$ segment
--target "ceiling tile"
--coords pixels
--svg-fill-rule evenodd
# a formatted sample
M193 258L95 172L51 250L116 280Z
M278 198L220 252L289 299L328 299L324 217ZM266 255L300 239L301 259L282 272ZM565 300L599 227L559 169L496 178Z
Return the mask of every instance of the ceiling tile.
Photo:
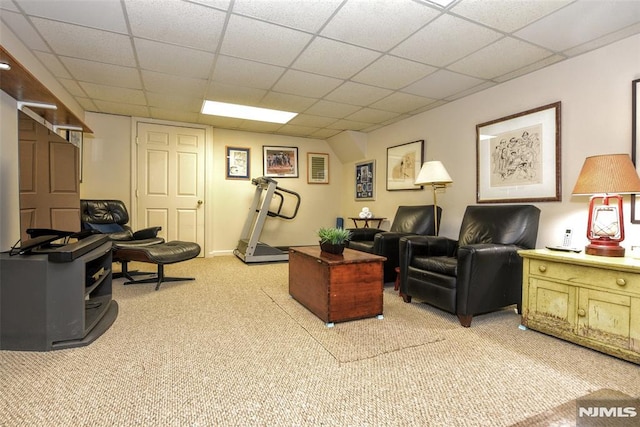
M207 6L216 8L225 11L229 9L230 1L232 0L191 0L191 2L196 3L202 4Z
M158 72L194 78L206 79L210 76L213 66L215 56L211 53L188 48L136 38L134 41L141 69L157 71Z
M582 54L605 46L636 34L640 34L640 22L639 22L624 28L591 41L572 48L567 49L563 51L563 54L570 57Z
M288 66L300 53L310 40L312 36L302 32L259 21L238 16L232 15L229 20L228 25L221 48L220 53L228 55L275 65Z
M465 0L456 4L451 10L454 13L481 23L501 31L509 33L517 30L572 2L574 0L555 0L551 1L529 0L507 1L496 1L492 2L491 7L487 7L487 0Z
M359 122L372 123L378 123L387 121L399 116L399 113L392 112L379 110L371 108L364 108L351 115L344 117L348 120L351 120Z
M315 104L305 111L306 114L310 114L324 116L338 119L344 117L353 113L361 108L357 106L321 100Z
M552 55L534 63L528 66L521 68L510 73L504 74L500 76L493 79L494 81L499 82L503 82L529 73L548 66L560 61L566 58L560 55Z
M109 86L122 86L128 88L142 89L142 85L137 68L127 67L84 60L75 58L61 57L61 60L71 73L75 79L82 81L96 83Z
M69 93L75 97L85 97L87 96L86 92L82 89L77 81L72 79L68 79L60 78L59 80L62 85L69 91Z
M145 105L136 105L128 104L120 102L112 102L100 100L95 100L95 103L98 109L98 112L102 112L112 114L136 117L151 117L149 108Z
M308 73L294 70L287 71L273 88L276 91L307 97L318 98L322 97L341 84L343 80Z
M442 99L462 91L481 84L482 80L445 70L440 70L426 77L402 90L402 92L408 93L424 97L438 99Z
M554 14L542 19L515 33L515 35L531 42L559 52L593 40L621 28L637 23L640 19L640 2L636 1L580 1L572 4Z
M334 123L326 127L332 129L349 130L360 131L370 126L370 123L366 123L347 120L339 120Z
M155 72L142 70L141 74L145 89L157 93L174 93L189 96L202 98L209 82L205 79L198 79Z
M92 29L70 24L37 18L33 18L34 25L58 55L73 57L126 66L137 66L130 40L128 36L105 31Z
M331 118L306 114L299 114L291 120L288 124L304 126L311 127L325 127L335 122L336 120L335 118Z
M257 106L262 107L294 112L304 111L316 102L316 99L270 91L265 96Z
M445 66L500 38L502 34L479 25L448 15L442 15L431 23L391 51L392 54L411 59L435 66Z
M150 107L152 107L167 110L184 111L198 114L200 111L202 106L203 100L199 98L175 95L176 94L170 96L166 94L162 93L146 92L146 96Z
M314 132L309 136L312 137L320 139L325 139L330 138L342 132L342 130L336 129L329 129L323 128L325 129L320 129Z
M146 100L143 91L139 90L100 85L92 83L80 82L80 85L89 96L97 100L113 102L119 102L138 105L146 105Z
M550 51L510 37L508 37L482 49L447 67L451 70L472 76L488 79L491 79L511 72L530 65L552 55Z
M391 94L392 91L358 83L350 82L346 82L335 90L325 97L327 100L356 105L366 106L379 100Z
M278 79L284 73L285 69L281 67L220 55L217 59L213 76L213 80L222 81L230 84L241 85L245 85L251 87L265 89L270 89Z
M169 1L162 3L162 7L157 7L157 0L125 0L126 7L132 34L137 37L150 39L204 50L212 52L217 51L226 17L225 13L202 5L186 2Z
M259 104L266 94L268 92L262 89L250 88L214 82L209 85L206 95L206 99L210 100L254 106Z
M115 32L124 33L128 32L124 14L120 2L116 1L89 1L67 0L32 0L30 1L21 1L20 6L30 15L83 26Z
M197 123L199 114L196 112L191 112L183 110L173 109L165 109L153 107L150 107L151 117L158 120L165 120L180 121L186 123Z
M315 38L299 57L292 66L293 68L318 74L345 79L352 76L379 57L380 53L370 50L323 38ZM341 58L336 62L335 58Z
M298 29L315 33L320 29L343 1L344 0L311 0L281 1L269 2L262 0L234 0L233 12L239 14L256 18L292 28Z
M59 78L69 79L73 78L69 72L56 56L48 52L34 51L34 55L38 58L53 75Z
M370 105L370 107L382 110L395 112L398 113L407 113L435 102L434 99L419 96L400 92L395 92L390 95Z
M392 48L428 22L437 16L439 12L434 9L410 0L349 0L320 33L324 36L384 52Z
M26 19L23 15L18 14L5 11L1 11L0 18L14 33L19 35L19 39L28 47L33 50L48 51L50 50L48 45L44 41L40 35L30 23Z
M385 55L353 77L352 80L357 82L390 89L399 89L416 81L437 70L436 68L423 64L396 57Z

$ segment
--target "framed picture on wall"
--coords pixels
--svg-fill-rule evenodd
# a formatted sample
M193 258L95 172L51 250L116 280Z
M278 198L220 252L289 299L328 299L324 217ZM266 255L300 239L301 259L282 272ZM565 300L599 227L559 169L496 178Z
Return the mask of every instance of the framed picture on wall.
M309 184L329 184L329 154L325 153L307 153L307 179Z
M386 187L388 191L405 190L421 190L424 186L417 186L414 184L420 170L423 160L424 144L424 140L420 140L387 148L387 172Z
M236 147L230 147L226 146L226 179L240 179L242 180L249 179L250 175L250 148Z
M560 116L561 102L554 103L481 124L476 126L477 148L477 203L495 203L561 201L561 183Z
M356 163L355 168L355 200L375 200L375 159Z
M269 177L292 178L296 178L299 176L298 171L298 147L274 146L263 146L263 166L264 176Z
M636 171L640 172L640 92L640 79L632 80L632 158L633 162L636 167ZM640 224L640 195L631 194L631 222L635 224Z

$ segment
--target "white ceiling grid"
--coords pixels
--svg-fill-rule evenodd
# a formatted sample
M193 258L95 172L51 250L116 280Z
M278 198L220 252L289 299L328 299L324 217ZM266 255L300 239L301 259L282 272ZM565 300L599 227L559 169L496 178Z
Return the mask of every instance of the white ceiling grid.
M367 132L437 106L640 32L640 0L456 0L444 8L424 0L0 0L0 18L87 111L205 124L232 129L325 139L347 129ZM199 110L206 99L299 112L289 124L283 125L202 115Z

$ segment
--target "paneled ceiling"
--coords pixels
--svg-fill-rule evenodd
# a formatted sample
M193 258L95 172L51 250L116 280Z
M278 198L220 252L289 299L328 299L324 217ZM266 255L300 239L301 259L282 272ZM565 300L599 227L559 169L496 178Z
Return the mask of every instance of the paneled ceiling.
M444 0L0 0L0 18L87 111L211 125L223 128L325 139L345 130L367 132L640 32L640 0L455 0L449 3ZM201 115L199 110L206 99L298 112L298 116L285 125Z

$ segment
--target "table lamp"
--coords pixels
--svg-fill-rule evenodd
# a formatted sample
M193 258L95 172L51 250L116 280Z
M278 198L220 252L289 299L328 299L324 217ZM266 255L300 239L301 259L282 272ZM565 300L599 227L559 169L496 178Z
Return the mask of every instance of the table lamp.
M640 193L640 179L628 154L595 155L586 158L572 193L574 195L590 195L589 211L587 229L587 237L591 243L585 247L586 254L613 257L624 257L625 249L618 244L624 240L624 227L622 203L622 194Z
M428 161L423 163L417 178L416 177L415 185L422 185L427 184L432 186L433 194L434 216L434 221L435 225L434 229L436 237L438 234L438 222L437 205L436 190L447 187L445 185L453 182L450 176L443 165L440 161Z

